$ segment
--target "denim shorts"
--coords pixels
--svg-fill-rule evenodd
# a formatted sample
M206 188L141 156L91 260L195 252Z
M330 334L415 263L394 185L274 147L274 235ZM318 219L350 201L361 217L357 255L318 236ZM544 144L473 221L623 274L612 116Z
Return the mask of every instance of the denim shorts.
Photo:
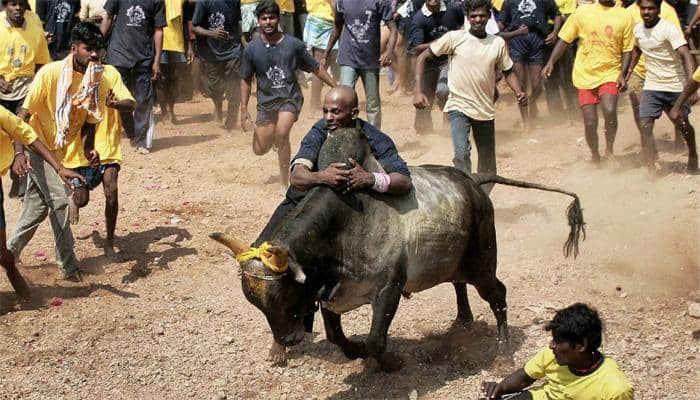
M545 43L544 38L538 33L530 32L526 35L516 36L509 41L509 50L511 59L514 63L532 65L545 65Z
M85 185L75 177L71 182L72 186L75 188L84 187L91 190L99 186L102 181L105 171L109 168L115 168L120 169L120 165L116 163L107 164L101 165L97 168L87 167L81 167L73 168L72 170L78 173L85 178Z
M677 92L670 92L650 90L643 90L640 101L639 116L641 118L651 118L656 119L660 117L663 111L669 111L673 106L678 98L680 97L681 93ZM691 110L687 103L683 105L682 110L683 116L687 117Z

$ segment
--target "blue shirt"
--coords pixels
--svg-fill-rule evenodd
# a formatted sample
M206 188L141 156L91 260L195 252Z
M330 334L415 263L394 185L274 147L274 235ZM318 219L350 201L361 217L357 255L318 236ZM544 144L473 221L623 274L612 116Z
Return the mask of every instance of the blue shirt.
M376 127L362 120L358 119L358 126L365 135L368 141L372 154L382 167L387 174L396 172L410 177L410 173L404 160L399 156L398 151L394 143L390 137L376 128ZM312 163L311 170L316 172L318 158L320 150L327 137L328 133L325 120L321 119L315 124L302 140L299 151L292 161L292 165L298 160L307 160Z
M422 44L429 43L439 38L449 31L461 29L464 25L464 13L458 8L448 5L444 10L440 10L427 16L422 8L413 16L410 33L408 39L408 49L411 54L415 54L415 47ZM434 67L439 66L447 62L447 55L428 60L427 66Z

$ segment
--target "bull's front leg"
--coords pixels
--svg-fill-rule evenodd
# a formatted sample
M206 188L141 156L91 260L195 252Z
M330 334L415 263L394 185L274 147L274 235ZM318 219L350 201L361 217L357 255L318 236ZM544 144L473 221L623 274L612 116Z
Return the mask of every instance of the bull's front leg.
M386 344L388 329L394 317L400 301L401 294L406 282L406 269L404 262L390 270L390 274L385 285L379 292L372 305L373 310L372 323L369 335L366 341L367 354L378 361L382 370L386 372L393 372L399 370L403 365L403 361L396 355L386 352Z
M351 341L346 337L342 328L340 315L324 308L321 308L327 339L332 343L338 346L348 359L366 358L367 354L364 343Z

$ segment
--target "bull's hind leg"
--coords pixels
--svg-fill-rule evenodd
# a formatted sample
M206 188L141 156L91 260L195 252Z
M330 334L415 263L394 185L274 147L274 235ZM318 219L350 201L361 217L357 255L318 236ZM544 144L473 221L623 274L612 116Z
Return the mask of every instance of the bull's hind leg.
M472 312L469 304L466 283L460 282L453 282L456 294L457 308L458 312L457 317L455 321L455 325L460 325L466 327L470 326L474 320Z
M364 343L350 341L344 334L341 323L341 316L324 308L321 308L327 339L332 343L337 345L343 352L348 359L367 358L367 352Z
M493 312L497 322L498 336L499 342L508 342L507 312L506 293L506 286L496 277L494 272L493 275L473 283L482 298L489 303L490 307Z

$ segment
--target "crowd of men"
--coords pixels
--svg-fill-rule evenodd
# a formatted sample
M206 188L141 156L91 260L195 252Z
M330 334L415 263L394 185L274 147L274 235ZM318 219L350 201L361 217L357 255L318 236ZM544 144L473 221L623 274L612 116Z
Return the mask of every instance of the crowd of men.
M113 241L118 211L118 176L122 159L121 136L124 131L139 155L150 153L157 107L164 122L179 123L174 107L186 91L188 67L196 58L204 95L212 100L215 119L226 129L253 129L252 149L258 156L276 148L282 185L291 187L269 224L283 217L314 185L326 185L351 190L372 190L400 195L411 189L410 175L391 138L391 132L382 133L381 71L385 67L393 92L400 86L416 108L414 126L418 134L434 131L431 110L436 104L444 113L454 145L454 167L472 173L470 131L476 146L479 172L496 172L495 125L498 80L503 79L513 92L521 114L523 131L528 133L541 117L536 102L544 90L549 114L575 120L580 108L592 162L598 164L613 156L618 123L618 97L627 91L640 135L643 163L653 174L657 155L653 133L655 120L665 113L688 148L688 171L698 172L695 132L688 118L700 77L690 46L700 14L697 4L659 0L614 1L538 0L393 0L2 0L0 19L0 105L1 173L12 169L13 185L10 196L23 196L23 211L8 241L5 237L4 214L0 214L0 259L19 295L28 295L27 287L14 264L42 221L49 217L56 245L56 259L65 280L81 280L70 224L78 223L79 209L87 204L91 190L102 184L105 194L106 256L119 257ZM354 125L366 133L372 152L387 173L371 174L356 165L334 164L321 172L315 168L319 150L329 131ZM485 385L489 398L521 389L548 373L553 357L547 352L503 383ZM324 114L302 141L298 156L291 158L290 133L305 103L302 87L308 87L310 75L310 110ZM603 360L595 354L596 343L584 338L582 354L576 361L585 367ZM354 88L360 79L366 95L366 121L359 119L358 100ZM605 145L602 155L598 137L598 105L603 117ZM247 105L254 90L257 101L254 116ZM334 87L322 100L322 84ZM555 338L562 325L551 324Z

